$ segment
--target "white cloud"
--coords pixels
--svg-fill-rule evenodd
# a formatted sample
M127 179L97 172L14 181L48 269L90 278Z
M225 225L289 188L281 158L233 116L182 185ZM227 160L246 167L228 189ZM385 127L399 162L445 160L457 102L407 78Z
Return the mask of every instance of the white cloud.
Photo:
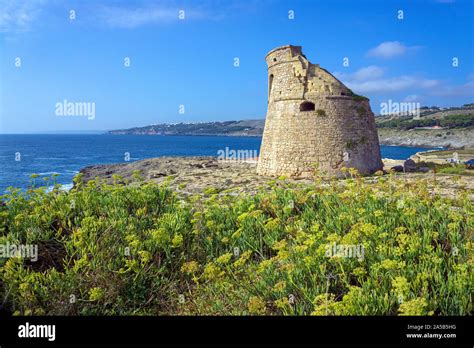
M466 83L459 85L451 85L441 86L438 88L433 90L432 94L437 96L448 97L452 97L467 96L474 97L474 80L470 77L468 77L468 81Z
M407 46L402 43L398 41L388 41L380 44L376 47L372 49L367 52L367 56L372 57L384 58L386 59L404 55L404 54L410 50L414 50L419 48L419 46Z
M30 30L33 23L39 16L42 10L43 5L46 3L46 0L0 0L0 32L7 33L16 33L28 31Z
M160 5L155 5L153 6L132 8L122 7L102 7L100 10L100 18L108 25L112 27L129 28L133 28L151 24L164 24L179 20L180 9L184 11L185 19L200 19L206 16L203 11L198 11L193 9L179 8L178 7L174 8Z
M375 66L368 66L349 74L338 72L333 74L357 94L371 94L405 92L421 92L426 96L449 97L474 97L474 74L469 74L466 78L466 83L455 85L448 84L444 81L434 79L430 79L414 75L403 75L392 77L384 77L384 72L382 68ZM408 94L403 101L410 102L416 101L420 102L426 98L416 94Z
M361 81L369 79L372 79L380 77L384 74L384 70L380 67L376 66L369 66L360 69L355 72L352 76L353 79L357 81Z
M432 88L438 85L439 81L404 75L395 77L382 79L371 80L360 82L347 82L348 86L355 91L360 93L379 92L395 92L400 91L407 90L411 88Z
M395 92L417 88L418 89L430 89L439 85L439 80L429 79L417 76L404 75L393 77L383 77L384 73L382 68L375 66L370 66L368 67L362 68L351 74L345 74L338 72L334 73L335 76L341 80L356 93L372 93Z

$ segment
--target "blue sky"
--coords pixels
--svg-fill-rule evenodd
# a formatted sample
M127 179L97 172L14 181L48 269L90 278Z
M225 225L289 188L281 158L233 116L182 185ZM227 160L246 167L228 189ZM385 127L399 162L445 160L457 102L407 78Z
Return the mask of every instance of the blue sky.
M122 1L0 0L0 133L13 133L76 130L80 131L115 129L152 124L264 118L267 104L267 77L264 57L272 48L286 44L301 45L309 60L329 70L356 92L370 98L373 111L378 115L381 103L390 100L419 102L423 105L456 106L474 102L473 2L456 0L362 1L323 0L293 1L264 0L176 1ZM95 118L56 116L56 103L65 101L95 103ZM130 67L123 66L125 57L130 58ZM239 58L240 66L234 67L234 58ZM349 58L349 66L343 66L344 58ZM457 58L459 66L453 67L453 58ZM289 19L289 11L294 11L294 19ZM184 19L179 18L180 10L184 10ZM75 19L70 19L71 11L75 11ZM180 105L184 105L184 113L180 113Z

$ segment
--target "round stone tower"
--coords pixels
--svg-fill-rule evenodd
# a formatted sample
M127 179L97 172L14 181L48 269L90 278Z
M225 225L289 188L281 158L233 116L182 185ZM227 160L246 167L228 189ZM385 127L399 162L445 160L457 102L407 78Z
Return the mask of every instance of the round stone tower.
M310 177L316 167L325 174L340 176L342 167L357 168L362 174L369 174L383 168L375 120L367 98L355 94L326 70L309 62L302 52L301 47L288 45L276 48L269 52L266 57L268 68L268 108L257 170L260 175L284 175L296 177Z

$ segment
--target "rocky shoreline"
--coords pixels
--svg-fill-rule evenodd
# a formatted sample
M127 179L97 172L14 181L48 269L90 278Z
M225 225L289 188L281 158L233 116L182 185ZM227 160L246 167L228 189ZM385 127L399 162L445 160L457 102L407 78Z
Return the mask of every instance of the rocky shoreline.
M462 129L425 129L404 131L393 129L383 129L378 129L379 141L381 145L402 146L424 147L431 148L474 148L474 129L470 128Z
M305 185L313 183L313 179L278 178L256 175L256 161L225 161L212 157L160 157L119 164L89 166L80 170L84 182L99 178L111 184L118 178L113 175L120 175L119 183L137 182L136 174L139 172L142 179L146 182L162 183L167 182L172 189L185 196L196 194L229 193L235 195L242 194L254 194L263 189L269 189L276 181L284 179L288 183ZM437 180L445 186L440 194L452 196L457 191L467 189L474 193L474 177L465 177L455 182L450 175L437 175ZM433 173L407 172L397 173L408 181L432 178ZM384 170L403 171L404 160L398 160L384 159ZM376 177L370 177L366 180L377 180Z
M87 166L80 171L83 175L83 181L87 182L97 177L105 180L109 183L113 182L113 175L119 175L125 181L136 181L133 176L138 171L145 182L163 183L167 181L173 189L186 194L192 194L206 191L206 190L219 192L227 190L232 190L236 192L255 192L271 178L256 175L256 161L227 161L219 160L215 157L161 157L120 164Z

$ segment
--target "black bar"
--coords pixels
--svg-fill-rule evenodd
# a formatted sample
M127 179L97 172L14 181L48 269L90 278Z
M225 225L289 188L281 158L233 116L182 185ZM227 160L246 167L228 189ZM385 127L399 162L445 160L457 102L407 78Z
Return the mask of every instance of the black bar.
M206 345L213 344L223 345L238 344L272 345L277 344L294 345L337 344L409 344L419 346L432 346L443 345L472 347L474 342L474 317L187 317L169 316L166 317L0 317L0 342L1 348L18 345L55 345L88 344L113 345L124 344L133 346L157 343L161 345L178 344ZM20 325L28 323L37 325L55 325L55 339L52 343L46 338L18 338ZM426 337L422 338L408 338L406 334L455 334L457 337L443 338Z

